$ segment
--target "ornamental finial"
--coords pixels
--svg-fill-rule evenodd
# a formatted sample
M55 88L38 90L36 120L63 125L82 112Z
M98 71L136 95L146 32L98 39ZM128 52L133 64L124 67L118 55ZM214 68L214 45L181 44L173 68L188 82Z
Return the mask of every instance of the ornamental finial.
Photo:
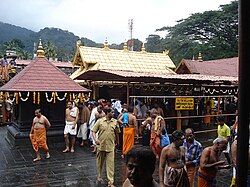
M123 48L124 48L124 51L128 52L128 50L127 41L125 40Z
M109 49L108 44L107 38L106 37L104 44L104 49Z
M42 44L41 39L39 39L39 43L37 53L37 58L45 58L45 54Z
M198 61L201 62L203 61L201 52L199 51Z

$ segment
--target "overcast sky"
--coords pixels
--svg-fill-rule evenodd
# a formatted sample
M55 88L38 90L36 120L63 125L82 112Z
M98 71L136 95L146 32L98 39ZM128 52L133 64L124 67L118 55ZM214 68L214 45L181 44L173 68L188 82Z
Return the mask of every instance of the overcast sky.
M130 38L128 26L128 20L133 18L133 37L145 42L149 34L158 34L164 37L164 33L160 32L155 32L155 30L164 26L172 26L176 24L176 21L189 16L194 13L203 12L209 10L218 10L220 5L229 4L233 0L0 0L0 21L23 27L37 32L45 27L53 27L58 28L72 32L76 35L81 37L85 37L99 43L103 43L106 37L107 37L109 44L114 43L119 44Z

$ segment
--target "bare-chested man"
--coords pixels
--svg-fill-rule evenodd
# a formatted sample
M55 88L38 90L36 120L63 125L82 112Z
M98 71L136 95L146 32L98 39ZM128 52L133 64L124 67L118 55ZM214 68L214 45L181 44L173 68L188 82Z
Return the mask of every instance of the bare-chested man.
M165 128L165 122L162 116L160 116L158 111L155 108L151 109L150 114L152 121L153 121L151 129L150 142L150 146L155 155L157 160L161 157L160 156L162 149L161 142L160 142L163 131Z
M134 145L134 134L136 134L137 140L139 135L138 129L138 125L137 124L135 115L133 113L133 109L134 109L131 105L128 109L128 113L125 114L125 113L118 119L118 123L122 125L125 117L126 118L128 117L128 120L127 119L124 121L128 121L128 122L127 126L125 125L124 124L123 131L123 144L122 153L122 157L127 154L127 153ZM127 114L127 117L126 116Z
M236 172L237 156L237 136L236 138L232 144L231 147L232 154L233 168L233 174L232 181L230 187L235 187L236 185ZM249 146L248 153L248 175L247 186L250 186L250 148ZM250 146L250 141L249 144Z
M51 127L51 125L49 121L45 116L41 114L41 110L40 109L36 109L35 112L35 117L34 117L30 133L30 139L34 150L35 150L37 157L33 160L34 162L37 161L41 160L41 157L39 149L42 148L46 153L46 157L47 159L50 158L49 149L47 145L46 130L47 129Z
M201 187L215 187L216 185L216 181L215 179L218 169L229 169L230 167L230 165L224 165L225 161L219 161L219 158L223 150L225 150L227 147L228 142L226 138L222 137L218 137L213 141L213 145L208 147L203 150L200 161L200 167L198 171L198 186Z
M160 186L163 187L189 187L189 183L187 173L185 169L185 150L183 146L182 147L185 138L183 132L177 130L172 133L173 142L169 145L163 148L160 159L159 168L159 174Z
M64 135L66 147L65 150L62 151L65 153L71 151L72 153L74 152L75 138L75 137L77 133L77 124L79 113L79 111L77 107L73 107L73 101L68 101L67 104L68 108L66 109L65 122ZM72 135L71 140L71 149L70 151L69 144L69 135Z
M97 108L97 113L95 113L95 121L96 121L101 118L106 116L105 112L103 111L104 107L101 105L100 104Z

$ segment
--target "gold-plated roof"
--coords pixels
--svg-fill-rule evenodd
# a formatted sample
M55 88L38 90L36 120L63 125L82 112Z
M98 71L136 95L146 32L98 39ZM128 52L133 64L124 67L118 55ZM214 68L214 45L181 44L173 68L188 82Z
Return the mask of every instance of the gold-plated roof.
M135 72L157 73L164 74L176 74L172 69L177 68L166 52L160 53L151 53L143 51L142 52L121 50L113 49L108 49L107 51L107 46L103 48L90 47L82 46L78 46L73 63L73 65L77 65L82 66L82 70L77 71L70 77L73 79L77 78L77 76L84 72L88 70L119 70ZM104 42L107 43L107 41Z

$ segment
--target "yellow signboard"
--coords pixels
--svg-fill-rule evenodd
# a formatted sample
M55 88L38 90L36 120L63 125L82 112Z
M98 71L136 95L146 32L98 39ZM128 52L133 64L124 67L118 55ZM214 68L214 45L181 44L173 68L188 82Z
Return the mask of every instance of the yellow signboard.
M194 98L179 97L181 98L176 98L175 101L175 110L194 110Z

